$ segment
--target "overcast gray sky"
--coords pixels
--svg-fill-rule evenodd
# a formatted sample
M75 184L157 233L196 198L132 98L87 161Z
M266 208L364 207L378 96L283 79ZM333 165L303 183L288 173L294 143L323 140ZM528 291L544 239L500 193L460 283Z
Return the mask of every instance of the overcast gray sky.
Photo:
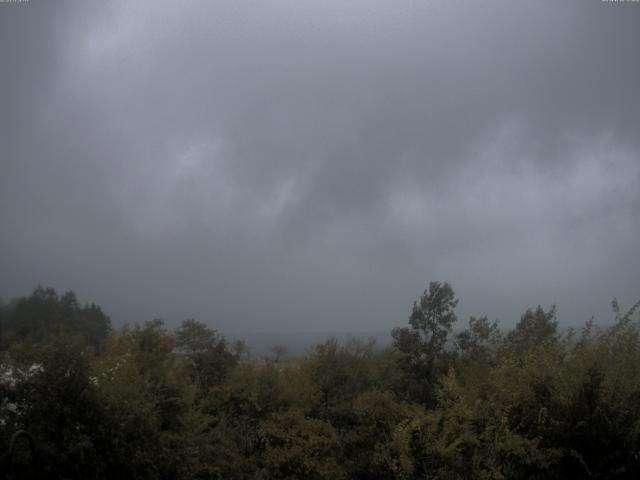
M488 315L510 328L528 306L558 304L560 322L575 325L594 315L602 322L610 321L610 300L616 295L624 307L640 298L640 3L609 3L596 0L565 1L279 1L35 1L0 4L0 295L5 299L29 293L37 283L76 291L81 300L99 302L117 325L161 316L171 322L193 316L227 332L386 330L406 323L411 304L432 280L450 281L460 298L459 316Z

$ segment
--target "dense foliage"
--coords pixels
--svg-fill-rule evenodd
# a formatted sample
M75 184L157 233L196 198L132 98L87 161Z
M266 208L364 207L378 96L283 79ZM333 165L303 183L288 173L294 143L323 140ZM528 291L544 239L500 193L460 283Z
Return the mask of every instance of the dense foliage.
M29 297L16 298L4 307L0 302L0 349L6 349L11 343L22 342L35 342L43 340L52 334L67 332L82 336L87 344L97 347L107 336L111 329L110 320L96 304L80 306L75 295L71 290L59 296L54 289L38 286Z
M0 356L0 453L5 479L29 472L36 478L118 479L359 479L639 478L640 472L640 326L633 316L638 305L625 314L614 301L615 324L603 330L588 322L581 331L559 335L554 308L526 310L515 329L505 335L487 318L470 318L467 328L454 333L456 298L449 284L433 282L412 308L408 327L393 330L393 346L380 351L371 343L351 342L343 346L333 339L316 346L308 358L286 357L282 348L274 349L275 359L250 359L242 345L231 348L223 337L206 325L189 318L174 332L167 331L160 320L111 332L108 320L96 306L79 307L72 293L58 297L52 289L37 289L31 297L14 301L1 309L3 351ZM8 456L8 439L17 429L26 429L36 442L36 458L20 461Z

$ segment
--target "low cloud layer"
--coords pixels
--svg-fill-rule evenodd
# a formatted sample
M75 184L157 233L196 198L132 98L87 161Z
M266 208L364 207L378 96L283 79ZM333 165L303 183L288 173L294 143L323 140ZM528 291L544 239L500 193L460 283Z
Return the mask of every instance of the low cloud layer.
M576 325L595 314L603 323L610 319L609 301L616 295L624 305L640 300L640 118L639 5L592 1L554 2L334 1L44 2L0 4L0 224L0 294L5 299L26 293L38 283L75 290L81 298L101 303L116 324L163 317L171 322L194 316L228 332L384 330L405 323L410 304L433 278L450 281L461 299L460 315L488 315L511 327L526 307L558 303L560 322Z

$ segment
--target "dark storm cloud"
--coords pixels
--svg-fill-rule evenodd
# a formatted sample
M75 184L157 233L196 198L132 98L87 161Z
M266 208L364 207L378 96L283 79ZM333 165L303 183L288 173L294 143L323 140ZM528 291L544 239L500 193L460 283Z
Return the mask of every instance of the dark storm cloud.
M613 294L632 303L638 295L639 180L640 62L636 62L640 14L637 5L594 2L272 2L38 2L0 5L2 78L0 212L3 233L0 242L0 292L6 297L23 293L39 282L77 290L81 297L99 300L117 321L195 316L227 330L313 330L386 329L403 322L410 303L432 278L451 281L462 299L461 313L498 316L509 326L528 305L558 303L564 322L580 322L592 313L603 314Z

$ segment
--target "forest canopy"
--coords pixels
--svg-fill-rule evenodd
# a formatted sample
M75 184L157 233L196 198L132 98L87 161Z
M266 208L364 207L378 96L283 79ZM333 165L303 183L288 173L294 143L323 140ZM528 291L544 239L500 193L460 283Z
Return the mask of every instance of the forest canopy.
M52 288L37 287L31 295L0 305L0 459L5 478L136 479L365 479L636 478L640 473L640 325L636 314L640 303L626 311L613 301L614 324L604 329L588 321L582 329L559 332L555 307L526 309L512 331L503 331L486 317L471 317L463 328L456 328L458 299L449 283L432 282L411 307L407 326L393 329L391 346L377 349L373 342L353 341L341 344L333 338L315 346L307 357L287 356L286 345L275 346L271 358L252 358L241 341L233 345L208 324L188 318L173 332L160 320L115 329L97 304L80 305L73 291L59 296ZM11 435L22 429L33 439L33 453L24 442L10 448Z

